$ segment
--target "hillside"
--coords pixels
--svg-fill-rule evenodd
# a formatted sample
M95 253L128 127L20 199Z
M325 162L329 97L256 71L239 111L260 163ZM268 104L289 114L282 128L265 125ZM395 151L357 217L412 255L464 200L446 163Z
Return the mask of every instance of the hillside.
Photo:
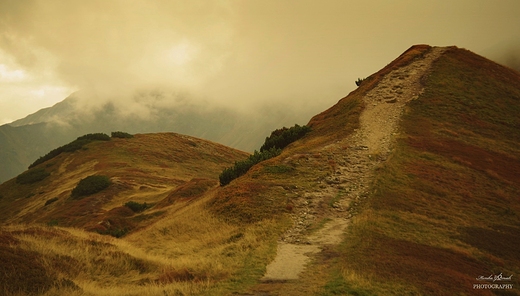
M314 130L305 139L289 147L279 158L260 164L245 178L233 183L219 193L221 198L214 201L218 213L239 212L241 221L256 221L289 212L294 223L282 236L277 248L277 255L268 267L260 283L246 291L243 295L451 295L455 294L488 295L490 290L475 290L472 285L490 283L476 280L480 276L518 274L518 258L520 198L519 190L520 156L519 142L520 74L463 49L414 46L380 71L366 78L358 89L329 109L311 119L309 124ZM512 277L512 285L518 288L518 279ZM506 293L518 294L518 289Z
M20 182L19 177L10 180L0 185L0 221L7 224L20 223L37 223L71 227L78 227L103 233L118 233L125 234L143 223L133 223L132 221L146 220L162 215L165 211L153 211L146 215L134 216L131 210L122 206L129 201L158 205L154 208L161 208L174 202L176 196L195 197L182 194L183 190L191 190L200 194L217 185L217 178L222 169L236 161L245 158L249 154L214 143L191 137L170 133L159 134L138 134L131 138L113 138L109 141L95 141L86 145L80 150L71 153L65 152L32 168L28 172L42 170L50 175L40 181ZM72 198L71 193L80 180L92 175L103 175L109 177L112 183L107 189L84 198Z
M5 181L23 172L35 160L55 147L63 145L84 134L100 132L108 133L119 130L136 133L174 132L214 141L238 149L251 152L259 146L270 131L282 125L307 120L309 114L296 114L273 109L260 111L256 114L244 114L228 108L204 104L191 103L185 98L165 99L161 93L153 92L136 96L127 104L141 106L133 113L127 110L120 110L121 106L108 102L101 106L93 107L85 107L80 104L84 98L75 93L51 107L40 110L26 117L0 127L0 183ZM269 118L267 114L277 113L276 118ZM178 100L176 105L168 100Z
M247 154L206 141L176 134L151 134L88 144L85 149L59 156L36 167L45 169L50 175L34 184L17 184L15 178L0 185L0 240L1 268L6 271L0 280L6 294L75 295L519 295L520 191L520 74L464 49L418 45L412 47L381 70L364 79L358 88L329 109L313 117L308 124L312 129L306 136L283 149L280 155L255 165L245 174L225 186L218 186L218 174L236 161L246 158ZM94 173L108 176L114 182L101 192L78 200L70 199L71 190L83 178ZM135 212L123 205L130 201L150 205L142 212ZM482 288L484 284L512 285L501 289ZM503 276L494 282L486 280L490 276Z

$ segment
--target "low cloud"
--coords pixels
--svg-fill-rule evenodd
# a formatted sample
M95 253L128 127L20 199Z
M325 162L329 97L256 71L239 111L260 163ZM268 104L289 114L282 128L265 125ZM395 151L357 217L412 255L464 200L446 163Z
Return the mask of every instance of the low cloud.
M516 70L516 71L520 72L520 47L516 47L518 48L512 48L508 50L500 60L503 61L504 65Z
M480 53L487 45L520 36L510 29L520 27L520 19L516 15L520 5L518 1L504 1L499 4L488 0L438 1L427 4L405 0L360 2L340 1L284 1L192 0L188 1L162 0L63 1L59 0L2 0L0 4L0 51L12 56L25 75L46 79L52 86L82 91L82 108L96 108L112 101L124 113L153 116L147 105L154 104L167 107L179 104L179 94L191 104L207 107L213 105L229 107L244 112L259 110L285 110L296 113L316 114L329 107L355 88L354 80L370 75L384 66L413 44L456 45ZM160 99L141 95L158 89L164 95ZM13 68L3 71L13 79L22 73ZM509 63L516 63L513 57Z
M232 32L226 22L229 13L224 3L200 1L159 1L152 3L148 1L84 1L80 3L72 1L36 0L34 1L2 1L0 8L1 28L3 33L0 39L0 46L16 57L18 63L30 71L47 71L55 73L63 82L77 89L84 89L95 95L96 100L128 98L137 90L153 88L186 89L195 89L209 77L217 72L225 56Z

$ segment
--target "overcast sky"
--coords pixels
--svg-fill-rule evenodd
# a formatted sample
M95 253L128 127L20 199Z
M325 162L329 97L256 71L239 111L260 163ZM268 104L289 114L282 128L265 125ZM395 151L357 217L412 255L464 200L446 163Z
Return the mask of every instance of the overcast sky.
M355 89L354 81L372 74L383 67L412 45L425 44L440 46L456 45L501 62L519 62L520 42L520 0L379 0L375 1L233 0L228 1L164 0L0 0L0 124L15 120L60 101L76 90L90 90L89 103L94 104L108 100L123 102L136 90L161 88L188 93L203 100L244 109L253 109L263 104L274 104L291 108L314 108L318 114Z

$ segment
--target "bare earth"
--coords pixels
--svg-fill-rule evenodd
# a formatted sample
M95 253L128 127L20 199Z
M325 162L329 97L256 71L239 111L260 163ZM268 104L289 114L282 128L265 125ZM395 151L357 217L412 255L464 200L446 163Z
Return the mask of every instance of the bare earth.
M407 103L417 98L422 91L419 81L422 76L426 74L432 62L444 52L446 48L434 47L421 59L414 61L407 66L395 70L386 75L379 84L364 97L365 108L360 116L360 127L354 134L349 137L323 148L321 154L326 156L337 164L335 174L331 176L313 192L305 192L302 201L295 206L295 226L287 232L279 243L276 258L267 266L267 270L262 280L267 283L281 283L289 281L297 281L307 265L312 261L313 255L318 254L328 245L336 245L346 238L345 231L349 224L351 217L356 214L355 207L359 201L368 196L368 189L372 179L375 168L387 159L392 150L395 136L398 132L398 123ZM316 221L317 205L326 197L336 197L341 189L346 190L347 194L342 196L332 206L334 210L326 214L328 221L322 228L311 235L303 235L307 227ZM291 290L291 295L302 295L308 292L308 287L302 287L305 283L298 283L299 291ZM264 291L252 295L279 295Z

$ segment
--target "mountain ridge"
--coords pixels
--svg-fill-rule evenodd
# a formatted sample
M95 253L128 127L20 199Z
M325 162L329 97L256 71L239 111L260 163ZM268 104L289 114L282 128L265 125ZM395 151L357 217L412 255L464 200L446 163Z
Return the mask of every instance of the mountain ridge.
M137 94L129 104L138 104L140 109L135 112L121 109L124 104L108 101L101 106L82 106L85 95L75 93L51 107L45 108L12 123L0 126L0 161L2 165L0 172L0 182L5 181L24 171L30 163L54 148L65 144L84 134L101 132L108 133L115 131L123 131L131 133L172 132L190 135L227 145L242 150L251 152L259 146L271 130L283 125L290 125L307 118L305 114L297 114L290 112L281 112L273 107L259 110L256 115L238 112L226 107L214 106L208 103L190 103L182 98L173 98L174 102L166 103L160 92ZM274 119L268 120L267 114L278 114Z
M233 160L211 152L217 147L239 159L247 154L186 136L176 135L177 144L156 145L157 140L145 141L146 137L165 137L161 134L89 144L87 149L61 156L59 165L40 164L40 168L53 169L50 177L82 171L63 186L48 186L48 190L63 190L61 200L48 205L48 209L58 208L78 180L93 172L106 174L116 181L109 189L80 200L75 208L84 211L62 215L78 222L53 226L42 225L53 221L45 204L52 194L42 193L37 184L28 190L0 199L4 221L0 229L0 252L5 255L4 268L27 272L29 278L0 278L11 291L37 286L43 295L154 295L177 294L218 295L442 295L463 294L490 295L497 290L479 289L479 276L494 274L513 275L507 293L517 296L520 283L514 276L519 273L520 215L520 149L520 74L461 48L414 45L382 69L362 81L360 87L309 121L310 133L283 149L280 155L255 165L245 174L225 186L218 186L217 176L219 169L231 165ZM193 151L192 141L208 146L206 159L200 160ZM138 214L124 204L130 201L153 205ZM22 187L13 179L0 185L0 192ZM26 214L36 208L43 209L46 219L39 220ZM279 256L291 251L295 262L280 261ZM178 166L189 157L199 165ZM126 152L107 148L118 143ZM22 260L23 256L35 259L32 265ZM19 225L25 218L38 223ZM32 200L34 206L15 208ZM41 272L33 276L28 265ZM74 224L90 232L66 226ZM9 226L5 222L7 216L13 217ZM76 268L65 263L76 262ZM277 272L276 262L282 263Z
M1 185L2 190L2 204L11 203L11 207L5 206L0 207L3 211L3 223L55 223L62 218L62 226L85 227L85 224L74 222L74 216L81 216L90 226L98 223L94 214L101 209L88 208L71 214L69 210L77 203L89 202L90 199L100 198L105 201L101 204L108 212L113 208L105 208L109 203L121 206L125 202L117 203L118 196L125 192L123 200L133 196L140 197L139 192L146 192L151 196L160 196L146 200L137 198L136 202L156 203L160 201L159 197L165 195L179 185L191 183L191 179L215 179L220 171L227 165L231 165L234 161L244 158L249 154L225 146L196 138L172 133L157 133L155 134L138 134L128 139L113 138L109 141L95 141L85 145L79 151L62 153L38 165L31 170L43 169L51 174L42 181L38 181L27 184L20 184L15 178ZM79 180L90 175L102 173L112 179L111 191L108 195L90 197L80 201L71 200L70 193ZM60 214L52 210L59 205L68 205L64 212L59 208ZM139 178L142 185L138 186L131 180ZM55 200L47 206L47 202L51 199ZM26 198L16 199L17 195ZM36 210L31 213L28 208ZM4 210L15 211L10 213Z

